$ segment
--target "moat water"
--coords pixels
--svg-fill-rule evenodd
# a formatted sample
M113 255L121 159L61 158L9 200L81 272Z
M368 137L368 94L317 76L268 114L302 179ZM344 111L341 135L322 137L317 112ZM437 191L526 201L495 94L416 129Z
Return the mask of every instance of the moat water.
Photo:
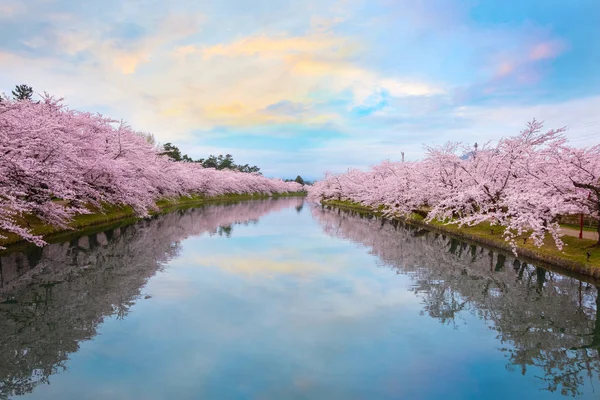
M570 277L517 260L512 256L390 221L310 204L301 198L252 201L179 210L135 223L86 234L47 247L0 254L0 398L27 399L475 399L600 398L600 329L598 283Z

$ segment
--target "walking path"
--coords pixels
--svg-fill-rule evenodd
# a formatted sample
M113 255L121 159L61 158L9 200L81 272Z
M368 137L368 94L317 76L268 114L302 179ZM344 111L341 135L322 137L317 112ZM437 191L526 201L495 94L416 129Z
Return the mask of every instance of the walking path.
M560 231L562 234L577 237L579 237L579 229L575 229L571 228L562 227L561 226ZM598 240L598 233L596 232L583 230L583 238L585 239L594 240Z

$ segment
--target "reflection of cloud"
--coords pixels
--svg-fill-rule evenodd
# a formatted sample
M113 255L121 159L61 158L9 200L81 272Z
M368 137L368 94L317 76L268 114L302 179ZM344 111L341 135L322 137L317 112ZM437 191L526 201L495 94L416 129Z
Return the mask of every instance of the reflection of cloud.
M160 276L160 279L156 279L152 284L151 295L157 299L176 300L180 300L193 297L198 293L198 289L194 287L187 277L174 275L174 274L170 272Z
M323 273L327 271L331 272L336 261L339 261L339 256L330 256L316 260L306 257L298 251L289 249L276 249L256 252L249 256L216 255L199 257L194 261L199 264L206 265L215 266L236 274L255 276L256 275L276 275L280 274L291 275L307 275L313 273Z
M280 297L290 279L295 279L297 294L289 298L281 299L283 308L290 310L289 318L297 317L301 319L310 315L315 324L326 324L332 319L356 318L378 312L382 308L413 304L419 301L412 293L402 290L384 279L390 272L369 265L373 258L367 256L363 259L366 265L362 265L356 258L352 259L338 249L334 251L323 251L322 236L310 236L302 239L311 243L305 246L310 252L290 247L288 242L279 243L277 249L267 250L247 249L241 254L234 255L213 250L208 254L191 258L184 263L189 264L217 267L219 271L226 271L232 274L218 274L219 287L228 287L227 281L237 276L251 279L252 283L246 294L251 302L263 297L275 296Z

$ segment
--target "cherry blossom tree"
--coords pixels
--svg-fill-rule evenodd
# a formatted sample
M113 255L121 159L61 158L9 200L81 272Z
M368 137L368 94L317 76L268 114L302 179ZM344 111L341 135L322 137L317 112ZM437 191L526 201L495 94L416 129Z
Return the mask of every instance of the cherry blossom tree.
M600 144L589 147L577 148L569 146L564 143L560 143L548 150L546 156L547 162L543 171L531 174L550 191L561 194L569 206L572 213L581 213L589 215L597 221L597 230L599 234L598 246L600 246Z
M7 232L40 245L44 244L42 238L32 234L26 222L26 217L32 215L51 226L67 228L74 215L102 211L104 205L131 206L139 216L145 216L156 207L156 200L195 195L207 197L231 193L242 194L270 194L301 191L304 187L298 183L266 178L259 174L206 168L196 163L177 163L161 153L149 136L135 131L122 121L117 121L95 114L68 109L61 100L45 94L40 102L7 100L0 102L0 239Z
M381 212L388 216L404 217L416 212L427 217L426 222L435 220L460 226L472 226L484 223L499 227L505 239L516 252L519 238L530 239L537 246L542 246L549 235L559 249L563 246L560 236L558 218L561 214L586 213L600 220L600 145L582 149L569 146L564 135L565 128L543 131L543 123L534 119L517 135L501 139L497 143L471 147L455 141L426 148L426 158L413 162L395 162L385 161L364 172L352 169L342 174L327 174L324 180L315 183L309 190L309 198L315 201L335 199L354 202Z
M546 163L545 153L547 148L564 142L561 129L542 132L543 124L533 119L519 135L502 139L494 146L488 144L469 152L465 147L458 144L450 144L438 149L430 149L428 156L431 168L426 170L438 172L427 182L434 185L430 196L438 200L428 216L429 221L435 219L457 224L472 226L485 222L504 227L504 237L516 248L516 237L528 232L536 245L542 246L547 233L553 237L557 246L561 249L562 245L559 235L559 226L555 219L561 212L568 211L563 197L552 192L538 180L532 179L528 171ZM460 156L456 149L468 156Z

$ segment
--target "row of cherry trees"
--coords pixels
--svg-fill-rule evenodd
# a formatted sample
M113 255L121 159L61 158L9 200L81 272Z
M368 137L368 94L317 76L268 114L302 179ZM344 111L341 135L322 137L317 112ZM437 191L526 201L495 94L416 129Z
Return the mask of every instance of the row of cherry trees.
M350 201L381 210L388 216L410 216L413 212L425 215L428 221L436 220L468 227L485 222L504 227L504 237L516 251L518 236L531 231L530 239L540 247L546 236L551 234L558 248L562 248L557 220L560 214L584 213L600 221L600 145L578 148L568 145L564 128L544 131L542 122L532 120L518 135L502 139L495 144L488 143L482 146L468 147L460 143L450 143L428 148L424 159L412 162L383 162L366 171L351 169L341 174L326 174L325 179L314 184L309 190L309 197L316 201L331 200Z
M123 123L99 115L71 110L62 104L62 100L46 96L40 102L5 100L0 103L0 232L10 232L39 245L45 244L42 238L33 234L21 221L24 215L35 215L49 225L66 228L74 215L90 212L90 207L99 208L105 205L130 205L141 217L156 209L156 200L191 195L214 196L226 194L242 194L257 193L270 194L302 190L302 185L277 179L269 179L257 174L207 168L195 163L174 162L164 155L142 135Z

